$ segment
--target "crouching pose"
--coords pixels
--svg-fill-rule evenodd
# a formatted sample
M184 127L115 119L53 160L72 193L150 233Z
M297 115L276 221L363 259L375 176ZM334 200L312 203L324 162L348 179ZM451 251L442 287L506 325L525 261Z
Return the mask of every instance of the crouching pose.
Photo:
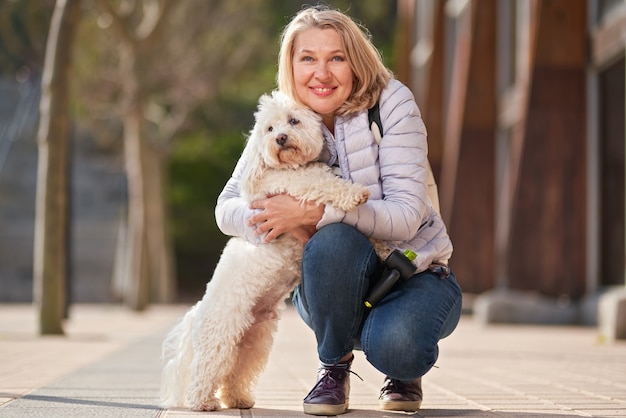
M302 263L302 282L295 288L293 302L301 317L315 334L320 364L317 381L303 402L304 412L317 415L334 415L344 413L349 405L349 378L354 349L361 349L372 365L386 376L379 398L380 408L388 410L414 411L420 408L422 399L421 379L437 362L439 341L453 332L460 318L462 294L454 275L446 265L452 254L452 245L443 222L427 193L428 171L426 130L411 91L390 74L365 32L343 13L321 6L301 10L283 31L278 66L278 87L295 101L322 115L325 144L321 160L338 170L344 178L367 186L371 193L369 200L352 212L327 204L306 203L284 194L257 199L250 205L259 212L252 214L241 209L241 198L234 179L227 185L218 202L216 213L219 227L228 234L243 236L250 234L251 226L267 243L287 234L306 241ZM407 280L401 280L371 309L362 303L376 280L379 261L370 239L384 242L390 248L415 252L415 274ZM379 141L370 125L369 110L378 104L380 119L377 130L383 134Z

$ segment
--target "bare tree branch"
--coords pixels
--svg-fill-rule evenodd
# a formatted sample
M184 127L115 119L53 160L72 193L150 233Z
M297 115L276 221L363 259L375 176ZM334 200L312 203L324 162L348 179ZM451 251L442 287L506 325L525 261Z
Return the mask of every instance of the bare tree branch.
M133 44L137 42L136 38L125 21L119 13L114 9L109 0L96 0L101 9L105 11L112 19L112 27L122 39L125 43Z
M160 8L156 0L154 0L146 4L146 8L150 10L145 15L146 17L137 29L137 33L140 39L143 39L146 44L151 45L155 43L158 37L162 35L163 28L166 24L174 4L174 0L162 0Z

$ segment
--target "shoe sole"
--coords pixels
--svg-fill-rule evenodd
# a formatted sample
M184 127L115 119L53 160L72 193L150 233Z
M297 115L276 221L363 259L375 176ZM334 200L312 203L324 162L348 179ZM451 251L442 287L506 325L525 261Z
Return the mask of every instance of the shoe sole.
M380 409L384 410L399 411L410 412L419 410L421 406L422 401L380 401L379 403Z
M337 415L342 414L346 412L348 408L348 403L336 405L320 404L310 404L304 403L303 408L304 414L325 416L330 415Z

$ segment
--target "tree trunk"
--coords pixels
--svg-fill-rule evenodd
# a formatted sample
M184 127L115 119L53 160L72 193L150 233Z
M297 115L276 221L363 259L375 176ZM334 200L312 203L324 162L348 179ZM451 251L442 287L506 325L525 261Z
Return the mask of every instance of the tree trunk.
M161 1L159 13L147 16L135 30L115 10L107 0L102 0L98 3L111 16L121 42L120 59L124 97L123 121L124 129L125 157L128 186L128 219L125 237L117 241L123 248L116 253L124 258L122 268L114 270L114 291L119 294L128 306L136 310L144 310L151 301L170 302L175 298L175 284L173 252L167 226L167 213L165 203L163 158L151 142L146 128L145 113L146 99L151 92L145 81L151 69L149 57L158 46L156 42L162 31L162 26L174 1L168 0ZM121 261L116 258L116 266Z
M42 83L42 94L40 106L40 121L38 135L38 147L39 151L37 181L35 237L34 248L34 300L38 307L40 334L63 334L62 320L65 315L67 288L68 255L69 249L68 224L68 191L70 118L69 113L69 75L73 40L80 17L80 0L58 0L52 17L47 44Z
M167 155L161 152L153 146L147 145L144 150L146 154L146 175L144 175L146 182L147 219L150 226L147 231L149 254L151 289L151 301L159 303L172 303L176 297L176 287L174 262L172 245L169 232L168 223L169 218L167 208L165 192L167 183Z
M131 308L138 311L146 308L150 301L150 277L148 251L148 233L146 179L146 146L143 134L143 119L140 94L136 92L131 95L130 106L124 118L124 134L125 160L128 183L128 212L126 268L124 272L126 287L124 298L125 303Z
M124 120L124 136L126 167L128 182L128 218L125 247L125 266L123 273L123 299L128 306L136 310L143 310L152 302L166 303L173 301L176 294L173 255L167 227L167 213L164 192L164 158L150 142L143 129L144 119L142 113L141 99L144 95L139 91L135 91L129 101L135 108L128 110Z

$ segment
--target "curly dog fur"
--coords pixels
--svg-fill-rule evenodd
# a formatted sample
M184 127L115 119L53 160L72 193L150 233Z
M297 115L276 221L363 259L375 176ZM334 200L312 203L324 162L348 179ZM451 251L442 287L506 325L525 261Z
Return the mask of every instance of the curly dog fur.
M284 300L299 281L303 245L293 237L285 235L268 244L253 244L240 237L231 238L225 247L202 299L192 307L169 333L163 343L163 357L164 365L161 389L161 407L177 407L208 411L224 408L251 408L255 403L252 391L268 359ZM296 105L282 93L274 92L261 97L255 117L255 124L249 136L243 155L247 162L241 181L241 194L248 201L276 194L286 193L302 201L313 201L348 211L353 210L369 198L368 188L336 177L328 166L316 161L324 145L320 116L305 107Z

